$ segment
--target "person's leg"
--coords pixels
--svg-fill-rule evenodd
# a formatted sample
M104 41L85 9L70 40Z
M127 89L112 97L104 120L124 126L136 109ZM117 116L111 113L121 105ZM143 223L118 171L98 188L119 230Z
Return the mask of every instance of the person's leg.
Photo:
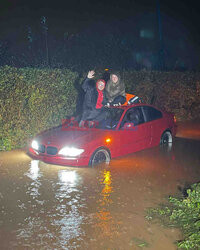
M88 120L88 117L90 117L91 111L92 110L87 109L88 110L84 110L82 114L81 120Z
M101 108L100 110L99 108L98 114L95 118L95 120L99 122L105 119L106 115L106 111L105 108Z
M87 120L95 120L95 119L99 114L99 110L98 109L95 109L91 110L91 111L89 115L88 114Z
M91 115L91 110L87 109L85 109L85 111L84 109L80 120L79 121L79 126L82 127L84 126L85 122L85 121L89 120L89 119Z

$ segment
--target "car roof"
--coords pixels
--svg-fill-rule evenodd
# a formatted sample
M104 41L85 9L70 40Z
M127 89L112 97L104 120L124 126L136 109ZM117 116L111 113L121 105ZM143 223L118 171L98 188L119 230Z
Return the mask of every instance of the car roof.
M159 110L160 110L160 109L152 105L145 103L139 103L135 104L131 104L119 106L114 107L116 106L109 107L111 108L115 108L113 109L118 108L125 110L128 110L130 108L140 106L146 106L153 107Z

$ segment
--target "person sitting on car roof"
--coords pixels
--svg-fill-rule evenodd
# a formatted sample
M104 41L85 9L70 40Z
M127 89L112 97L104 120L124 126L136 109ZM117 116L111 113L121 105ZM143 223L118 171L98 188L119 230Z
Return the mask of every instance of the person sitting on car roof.
M104 105L107 103L104 91L105 87L106 84L104 80L102 79L97 80L96 85L94 80L93 80L95 72L92 69L90 72L89 70L87 77L84 81L82 87L85 93L85 95L83 105L83 111L81 119L81 121L87 121L85 120L95 121L93 120L98 121L102 119L103 119L104 113Z
M125 87L123 82L120 78L120 76L118 72L111 72L110 74L110 78L107 83L106 86L105 93L106 91L106 97L108 101L108 106L113 106L116 104L123 104L126 102Z

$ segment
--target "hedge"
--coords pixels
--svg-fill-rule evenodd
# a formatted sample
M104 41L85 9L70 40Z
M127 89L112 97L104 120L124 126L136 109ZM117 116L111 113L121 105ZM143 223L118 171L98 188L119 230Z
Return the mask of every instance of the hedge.
M72 113L76 105L77 92L73 84L79 75L66 69L64 70L55 69L57 70L46 69L22 68L19 69L6 66L0 68L0 150L9 150L25 146L28 140L33 136L39 132L61 123L61 119Z
M139 72L136 71L132 72L124 72L124 78L125 82L127 91L132 92L139 96L143 97L144 101L155 105L163 110L174 113L178 121L191 120L200 118L200 72L170 72L148 71L141 71Z

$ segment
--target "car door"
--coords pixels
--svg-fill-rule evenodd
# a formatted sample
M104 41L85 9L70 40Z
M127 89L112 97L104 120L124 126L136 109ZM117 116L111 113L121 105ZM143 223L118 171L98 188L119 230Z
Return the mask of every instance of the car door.
M142 109L141 105L136 107L130 108L126 113L121 123L119 128L120 146L120 153L121 155L130 153L141 150L147 147L149 147L150 139L150 132L148 131L148 127L146 126Z
M159 144L161 136L165 128L165 123L163 117L163 115L161 111L153 107L149 106L143 106L144 117L146 122L146 126L148 127L151 132L150 131L151 141L151 146L154 146Z

